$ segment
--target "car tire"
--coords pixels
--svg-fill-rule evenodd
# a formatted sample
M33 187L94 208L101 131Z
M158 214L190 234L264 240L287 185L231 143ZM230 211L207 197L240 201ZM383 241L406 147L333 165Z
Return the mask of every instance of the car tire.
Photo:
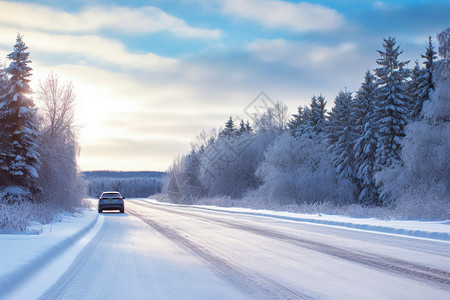
M120 208L120 213L124 213L124 208L122 208L121 210Z
M98 213L102 213L102 209L98 209Z

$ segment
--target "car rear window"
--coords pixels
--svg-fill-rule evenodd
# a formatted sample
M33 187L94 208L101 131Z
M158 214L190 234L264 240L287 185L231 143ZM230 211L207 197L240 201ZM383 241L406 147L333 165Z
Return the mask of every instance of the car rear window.
M119 198L120 196L120 194L118 193L103 193L101 197L104 198Z

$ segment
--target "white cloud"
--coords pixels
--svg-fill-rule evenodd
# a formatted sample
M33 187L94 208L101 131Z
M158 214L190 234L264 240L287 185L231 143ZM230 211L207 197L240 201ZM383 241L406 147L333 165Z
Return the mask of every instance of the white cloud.
M256 39L247 45L246 49L253 54L260 60L268 62L275 62L297 67L320 66L321 64L325 64L332 60L339 59L343 56L348 56L352 54L356 48L356 45L352 43L342 43L334 47L309 44L302 44L298 42L290 42L283 39L276 39L272 40L266 39Z
M31 30L25 30L20 32L25 36L24 40L29 47L35 51L39 51L47 53L69 55L75 55L91 62L99 62L132 69L150 69L159 70L168 68L177 63L176 59L162 57L152 53L137 54L129 52L123 44L117 40L104 38L93 35L73 35L51 34L39 32ZM14 29L0 26L0 44L8 46L14 44L15 40Z
M223 12L236 16L250 19L258 22L269 28L286 28L296 32L323 31L335 29L341 26L345 23L344 17L335 10L318 4L313 4L305 2L293 3L283 1L267 0L222 0Z
M137 8L133 8L117 6L102 6L88 7L77 13L70 13L36 4L20 3L0 1L0 9L3 13L0 19L0 24L26 29L50 31L64 33L82 33L99 31L103 29L109 29L120 32L129 33L152 33L156 32L167 31L177 36L188 38L199 38L216 39L221 37L222 30L198 28L190 26L183 20L168 14L158 8L149 6Z

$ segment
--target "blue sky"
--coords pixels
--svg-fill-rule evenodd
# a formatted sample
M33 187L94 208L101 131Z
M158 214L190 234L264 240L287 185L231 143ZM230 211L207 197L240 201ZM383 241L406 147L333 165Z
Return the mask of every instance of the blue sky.
M275 101L284 101L294 113L297 106L308 104L312 95L324 94L330 106L340 89L357 90L367 69L375 69L376 50L381 48L383 37L390 35L396 38L404 53L401 59L415 61L424 51L428 38L450 26L450 1L320 1L242 0L70 1L43 0L39 1L0 1L0 58L5 57L12 49L17 32L22 33L31 53L34 87L52 71L63 79L73 81L78 98L77 113L82 150L79 163L84 170L106 169L121 170L165 170L176 155L188 151L191 139L203 129L222 126L229 116L245 117L243 110L262 90Z

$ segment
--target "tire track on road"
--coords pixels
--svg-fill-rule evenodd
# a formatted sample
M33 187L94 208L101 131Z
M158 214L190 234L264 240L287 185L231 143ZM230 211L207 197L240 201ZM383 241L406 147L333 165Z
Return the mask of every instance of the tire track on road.
M427 283L445 290L450 291L450 272L420 265L405 261L384 256L376 255L359 251L353 251L311 240L302 238L268 229L264 229L249 225L245 225L239 224L189 212L182 212L172 209L145 203L134 202L135 204L149 208L183 216L227 226L228 227L246 231L262 236L273 238L300 246L304 248L322 253L384 271L396 274Z
M193 242L173 229L161 225L155 221L150 219L143 214L127 207L127 212L139 218L164 236L187 249L209 263L221 273L225 277L229 279L232 283L248 293L255 299L290 299L294 300L299 299L311 299L313 298L301 294L280 284L261 274L257 274L248 270L244 270L213 254L208 250L201 246Z

